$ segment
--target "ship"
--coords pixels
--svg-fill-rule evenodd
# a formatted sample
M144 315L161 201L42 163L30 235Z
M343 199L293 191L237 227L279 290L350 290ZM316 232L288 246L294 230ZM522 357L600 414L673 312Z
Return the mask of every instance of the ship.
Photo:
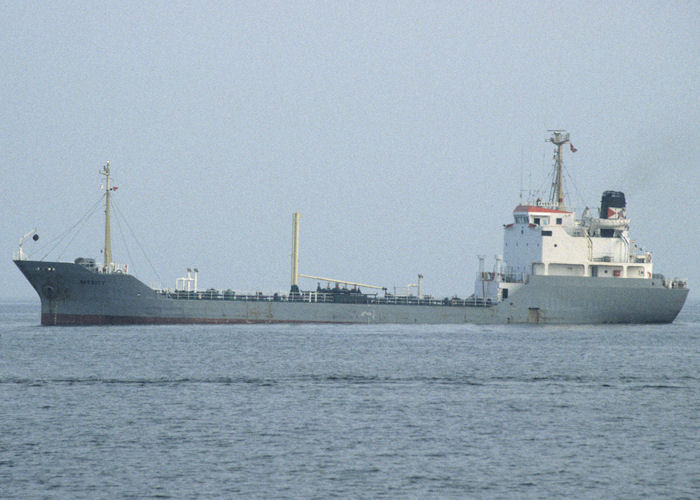
M375 324L555 324L672 323L685 303L689 291L687 281L654 273L652 255L630 239L624 192L604 191L599 209L584 209L579 218L565 203L562 175L564 146L576 151L566 130L554 130L548 140L554 145L552 182L548 200L521 201L513 211L513 219L504 225L503 253L495 256L493 270L485 270L485 256L480 256L472 295L440 298L422 294L422 276L402 294L380 286L299 273L299 212L292 215L291 285L287 293L242 292L233 290L198 289L198 269L188 269L185 277L177 279L174 289L150 287L129 272L128 266L114 263L112 256L110 222L110 197L113 191L110 162L99 172L106 177L104 263L97 263L95 259L79 257L72 262L31 260L22 248L26 239L38 240L36 228L23 236L13 260L41 299L41 325L205 324L302 323ZM317 280L317 288L306 290L300 287L300 279Z

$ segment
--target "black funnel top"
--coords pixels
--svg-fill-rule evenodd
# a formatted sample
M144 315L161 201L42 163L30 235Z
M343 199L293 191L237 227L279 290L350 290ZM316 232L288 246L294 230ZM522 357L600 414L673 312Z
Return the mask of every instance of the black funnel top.
M623 192L611 191L605 191L602 196L600 214L600 218L605 219L609 218L609 208L626 208L625 196Z

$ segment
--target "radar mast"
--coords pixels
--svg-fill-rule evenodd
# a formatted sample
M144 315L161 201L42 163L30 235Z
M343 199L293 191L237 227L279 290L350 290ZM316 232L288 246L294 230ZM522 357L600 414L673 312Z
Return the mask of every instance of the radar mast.
M563 186L562 173L563 166L562 159L562 152L563 146L569 142L569 133L564 130L552 130L552 137L547 141L552 143L557 147L555 151L554 160L555 160L552 187L550 194L550 203L552 206L556 206L557 210L565 210L565 206Z

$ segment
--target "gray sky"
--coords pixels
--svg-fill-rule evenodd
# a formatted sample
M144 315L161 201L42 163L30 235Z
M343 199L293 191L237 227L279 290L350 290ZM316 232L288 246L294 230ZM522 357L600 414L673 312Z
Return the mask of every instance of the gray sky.
M100 166L111 159L117 206L147 252L165 286L172 287L188 266L198 266L200 286L243 290L288 291L292 212L301 210L300 272L392 287L412 283L417 273L424 273L424 291L438 296L471 294L478 254L502 253L503 224L510 222L521 189L547 187L552 152L546 129L566 128L579 152L565 156L569 205L598 207L603 189L625 191L633 238L654 253L657 273L690 278L693 289L700 285L699 216L700 153L700 2L187 2L0 2L0 178L3 193L0 238L6 257L0 261L4 297L34 297L34 292L9 259L23 233L37 225L41 240L24 246L33 258L44 256L38 249L75 224L100 197ZM101 257L103 213L98 210L69 245L67 239L48 258ZM148 284L159 283L131 237L122 238L115 221L114 256Z

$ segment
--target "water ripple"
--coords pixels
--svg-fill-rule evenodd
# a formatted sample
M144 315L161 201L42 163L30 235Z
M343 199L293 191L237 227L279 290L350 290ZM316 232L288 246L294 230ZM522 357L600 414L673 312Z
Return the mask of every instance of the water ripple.
M654 379L646 377L636 377L624 376L613 379L589 376L560 375L544 376L499 376L485 377L461 376L407 376L403 377L391 376L340 374L320 375L316 373L273 378L249 377L186 377L180 378L160 377L150 378L74 377L30 378L10 377L0 378L0 384L13 384L29 386L40 386L52 384L79 385L110 384L139 385L176 385L199 384L230 385L238 384L245 385L270 386L283 384L300 383L355 385L412 384L470 386L479 386L499 384L561 384L599 385L606 388L610 387L627 386L637 389L680 389L698 381L698 377L680 376L673 380L677 384L668 384L652 383Z

